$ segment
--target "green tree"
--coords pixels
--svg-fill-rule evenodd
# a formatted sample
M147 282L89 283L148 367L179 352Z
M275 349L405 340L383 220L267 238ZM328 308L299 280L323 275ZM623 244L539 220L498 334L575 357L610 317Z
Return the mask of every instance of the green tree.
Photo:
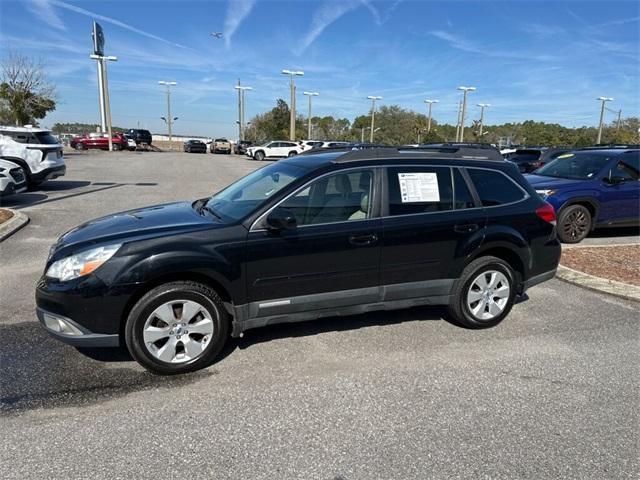
M56 106L55 99L55 89L47 80L42 63L20 55L10 54L2 61L0 68L0 100L2 104L0 108L1 116L5 116L17 125L32 124L45 117L48 112L54 110Z

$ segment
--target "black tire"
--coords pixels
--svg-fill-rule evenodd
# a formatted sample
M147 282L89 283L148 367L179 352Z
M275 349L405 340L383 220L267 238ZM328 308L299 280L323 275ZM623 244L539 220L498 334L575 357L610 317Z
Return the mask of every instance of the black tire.
M194 371L209 366L219 354L225 345L229 336L230 316L225 309L222 300L214 290L207 286L199 283L187 281L179 281L158 286L143 296L134 306L128 316L125 327L125 339L127 347L133 358L145 368L153 373L165 375L181 374ZM192 360L181 363L168 363L155 358L144 345L143 332L146 321L156 308L173 300L188 300L197 302L210 314L214 327L212 336L203 352Z
M77 143L74 148L76 150L81 151L86 149L83 143Z
M291 157L297 155L297 152L295 151L290 151L288 155L288 157Z
M509 313L515 301L516 293L516 276L510 265L502 259L491 256L485 256L472 261L463 271L460 277L455 283L452 294L452 298L448 311L453 320L460 325L468 328L477 329L493 327L501 322ZM492 318L488 319L482 319L474 315L467 301L468 294L473 288L474 281L484 272L491 271L503 273L509 285L508 297L500 313ZM491 293L490 298L498 298ZM481 313L485 313L483 306Z
M263 151L257 151L254 155L254 159L258 161L262 161L265 159L265 155Z
M113 151L117 151L121 150L121 148L119 144L114 144L116 143L112 144L112 149Z
M579 243L585 238L591 230L592 224L592 219L591 212L585 206L576 204L568 206L561 211L558 220L558 224L557 228L558 236L563 243Z

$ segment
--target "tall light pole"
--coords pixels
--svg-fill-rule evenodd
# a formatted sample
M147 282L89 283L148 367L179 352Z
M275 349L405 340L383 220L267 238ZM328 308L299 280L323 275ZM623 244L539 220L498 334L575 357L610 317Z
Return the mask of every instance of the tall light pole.
M375 104L376 100L379 100L383 98L380 96L368 96L367 98L371 100L372 101L371 112L371 117L370 138L370 143L373 143L373 139L375 130L374 128L375 110Z
M252 87L245 86L241 86L239 79L238 84L234 87L238 92L238 97L239 133L239 141L245 139L245 125L244 121L245 117L245 101L244 92L248 90L252 90Z
M614 99L610 97L598 97L597 100L601 101L601 107L599 125L597 139L596 144L600 144L602 135L604 117L605 103L608 101L613 101Z
M171 87L177 85L177 82L173 81L158 81L158 84L165 85L166 89L167 107L167 116L165 120L168 126L168 132L170 148L173 149L172 140L172 126L174 119L171 113L171 104L170 100L171 92Z
M107 61L117 61L117 57L92 54L89 58L97 60L98 70L98 79L100 94L101 128L103 132L107 132L108 136L109 151L113 151L112 127L110 105L107 72Z
M479 137L482 137L483 133L484 112L484 109L489 107L492 105L484 103L480 103L476 105L480 107L481 107L480 121L479 132Z
M304 76L304 71L298 71L283 69L281 73L290 76L290 83L291 97L290 104L290 140L293 141L295 140L295 134L296 112L296 91L294 77L297 76Z
M463 99L461 115L460 129L459 142L464 142L464 130L466 115L466 110L467 96L468 92L472 92L477 89L474 87L469 87L461 86L457 89L463 91Z
M428 116L427 135L430 131L431 127L432 111L432 107L434 103L438 103L440 101L436 100L427 99L423 101L427 104L428 104Z
M309 92L305 91L302 93L308 97L308 139L311 140L312 138L312 127L311 123L312 107L312 98L313 96L317 96L320 94L317 92Z

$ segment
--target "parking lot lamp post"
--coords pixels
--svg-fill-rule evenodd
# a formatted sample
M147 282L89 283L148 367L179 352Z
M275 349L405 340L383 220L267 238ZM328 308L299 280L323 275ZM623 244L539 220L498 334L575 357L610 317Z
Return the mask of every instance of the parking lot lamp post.
M290 140L295 142L295 134L296 112L295 98L296 94L296 90L294 78L296 76L304 76L304 71L299 71L283 69L281 73L290 76L290 89L291 93L290 108Z
M117 61L117 57L113 56L106 56L93 54L89 57L98 61L98 71L101 106L101 127L103 132L106 131L108 135L108 139L109 151L113 151L112 127L110 105L107 72L107 61Z
M374 130L375 109L375 104L376 100L379 100L383 98L380 96L367 96L369 97L366 97L372 101L371 112L371 117L370 138L370 142L373 143L373 139L375 128Z
M305 91L302 93L308 97L308 139L311 140L312 136L312 127L311 123L312 107L312 98L313 96L317 96L320 94L317 92L309 92Z
M248 90L252 90L252 87L244 86L240 86L240 80L238 80L238 85L234 88L238 90L238 94L239 122L239 140L245 140L245 121L244 123L245 115L245 101L244 92Z
M613 101L614 99L610 97L600 97L596 98L601 102L601 107L599 125L597 139L596 144L600 144L601 142L603 126L605 105L607 101Z
M484 109L489 107L492 105L483 103L480 103L476 105L480 107L481 107L480 121L479 128L479 137L482 137L483 133L484 112Z
M168 133L170 148L173 149L172 140L172 130L173 118L171 114L171 104L170 100L171 92L171 87L177 85L177 82L173 81L159 81L158 84L165 85L166 89L167 107L167 116L165 120L168 126Z
M431 128L432 112L432 106L434 103L438 103L440 101L436 100L426 99L424 102L429 105L428 106L428 119L427 130L427 134L429 133Z
M463 91L463 99L461 116L460 129L460 137L459 141L462 142L464 141L464 128L466 116L466 112L467 96L468 92L472 92L477 89L474 87L469 87L461 86L457 89Z

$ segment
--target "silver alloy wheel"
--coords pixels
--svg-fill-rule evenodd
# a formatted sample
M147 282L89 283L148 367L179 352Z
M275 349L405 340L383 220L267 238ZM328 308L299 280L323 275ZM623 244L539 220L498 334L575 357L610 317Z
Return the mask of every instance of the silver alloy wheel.
M214 329L214 322L206 308L197 302L189 300L173 300L163 304L154 310L146 321L143 330L143 338L146 349L155 359L168 363L177 364L191 361L201 356L212 340Z
M474 317L480 320L492 320L503 312L508 302L510 295L510 284L508 278L501 272L494 270L487 270L478 275L471 283L467 293L467 306Z

